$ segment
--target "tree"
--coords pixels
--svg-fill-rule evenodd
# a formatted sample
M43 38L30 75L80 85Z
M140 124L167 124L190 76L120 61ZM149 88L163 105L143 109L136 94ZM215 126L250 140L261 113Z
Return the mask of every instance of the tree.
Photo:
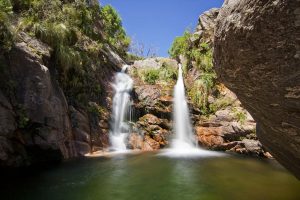
M172 45L168 52L169 54L172 58L176 58L180 56L181 55L188 56L190 55L187 55L189 51L190 46L190 42L191 34L189 31L185 31L183 35L183 36L176 37L172 44Z
M119 15L115 9L110 5L106 5L106 6L101 7L100 14L104 27L104 31L105 37L108 43L115 47L118 52L123 54L126 53L129 47L130 43L130 39L126 34L125 30L122 26L122 21Z

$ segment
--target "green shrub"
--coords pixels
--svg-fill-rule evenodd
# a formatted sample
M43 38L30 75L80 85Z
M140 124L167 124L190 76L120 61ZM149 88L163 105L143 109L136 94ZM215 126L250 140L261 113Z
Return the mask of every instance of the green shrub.
M227 107L231 105L232 105L232 104L234 100L231 100L233 99L227 97L223 97L223 98L218 99L213 103L209 105L210 114L211 113L215 113L217 111Z
M127 51L129 47L131 41L129 37L127 36L125 31L122 26L122 21L116 10L111 6L109 5L105 5L107 6L102 7L100 11L100 16L102 19L105 28L104 31L105 36L107 41L119 50L119 53L126 54Z
M207 92L208 92L206 87L204 83L201 79L199 79L194 82L194 83L188 94L194 104L200 108L200 109L203 113L207 113Z
M88 112L94 115L99 118L100 116L101 118L101 114L102 116L105 112L104 108L100 106L95 103L90 103L87 108Z
M178 72L177 73L177 68L176 68L172 66L168 66L167 63L163 63L161 68L160 69L159 76L159 80L161 80L167 82L177 80Z
M18 128L22 129L26 128L29 124L29 120L30 121L27 115L26 110L23 106L24 105L18 105L16 111L17 116Z
M127 53L126 60L129 62L133 62L139 60L144 60L145 58L131 53Z
M59 75L58 79L62 86L68 98L68 101L86 105L90 100L97 101L101 96L101 81L98 76L102 73L99 66L106 64L108 61L103 55L103 48L108 45L122 56L126 56L126 52L128 48L130 41L123 28L121 19L116 11L110 6L100 7L96 0L92 4L88 4L86 0L72 0L67 1L57 0L13 0L14 10L18 10L19 23L17 29L23 31L49 45L52 49L51 54Z
M142 72L143 76L143 81L149 84L155 84L158 79L159 79L159 75L160 71L159 69L147 69Z
M10 50L13 43L13 37L12 28L10 24L10 20L12 13L13 15L12 9L12 5L10 1L8 0L0 0L0 52L5 52Z
M199 107L203 113L207 113L214 112L220 105L208 105L208 97L214 90L217 76L213 68L212 50L209 44L205 43L196 44L192 44L191 41L192 34L188 31L186 31L183 36L175 38L175 39L169 51L170 56L177 59L180 55L184 56L187 60L187 66L183 66L183 70L186 75L187 71L191 63L192 63L195 68L199 71L200 77L196 80L192 86L189 91L189 95L193 103Z
M183 35L183 36L176 37L171 46L171 47L168 52L169 52L169 54L172 58L176 58L180 56L181 55L188 55L189 53L190 41L191 33L189 31L185 31Z
M233 108L232 110L234 115L234 117L239 123L244 124L247 118L247 116L246 112L242 110L238 110L237 108Z

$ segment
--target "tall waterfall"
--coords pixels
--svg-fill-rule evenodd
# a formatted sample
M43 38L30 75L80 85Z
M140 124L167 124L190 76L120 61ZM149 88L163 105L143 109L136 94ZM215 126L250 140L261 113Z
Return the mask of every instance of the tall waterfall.
M182 67L179 63L178 79L176 84L174 88L174 110L173 115L174 125L175 137L171 143L171 148L163 151L160 155L173 157L186 157L195 156L199 157L214 156L219 156L224 155L216 152L204 150L197 147L196 139L193 133L189 112L188 106L186 98L182 72Z
M117 151L125 151L126 147L125 140L129 133L130 128L128 122L130 119L131 109L131 105L130 93L132 89L133 85L133 81L130 76L126 74L126 70L128 67L128 65L124 65L121 72L117 73L116 76L115 82L113 85L115 92L113 99L112 121L111 122L111 131L110 135L111 149Z
M182 67L179 63L178 79L176 84L174 88L174 118L173 116L174 122L174 129L176 137L175 138L172 143L172 148L177 149L183 149L196 147L195 144L195 138L193 137L193 133L191 124L190 119L188 106L187 101L185 95L185 91L182 73Z

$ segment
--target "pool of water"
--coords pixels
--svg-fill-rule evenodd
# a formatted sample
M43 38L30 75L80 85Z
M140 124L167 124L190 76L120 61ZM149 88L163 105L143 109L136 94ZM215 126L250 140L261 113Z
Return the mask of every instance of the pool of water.
M300 200L300 182L274 161L254 159L229 155L224 157L187 157L183 158L162 156L158 153L123 154L119 154L103 157L98 157L66 162L58 166L47 169L24 174L10 179L0 181L0 195L3 200L90 200L228 200L226 199L235 200Z

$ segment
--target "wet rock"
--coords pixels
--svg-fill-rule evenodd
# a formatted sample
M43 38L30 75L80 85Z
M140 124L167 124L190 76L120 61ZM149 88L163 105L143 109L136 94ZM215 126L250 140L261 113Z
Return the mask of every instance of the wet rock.
M261 149L261 145L259 141L252 140L248 139L244 139L240 142L243 143L247 151L257 154L261 153L262 152Z
M200 145L210 148L216 148L224 143L224 140L222 136L222 129L218 127L196 127L196 134L198 138Z
M161 124L161 120L157 117L151 114L147 114L145 115L139 119L139 123L142 123L144 125L148 124L153 125L159 125Z
M141 150L143 147L143 142L144 144L143 138L144 137L136 133L132 133L131 135L130 133L129 140L128 144L129 142L128 148L131 149L135 149L133 150L137 149Z
M83 156L88 153L91 153L91 148L89 144L87 142L75 141L75 145L77 152L79 155Z
M300 46L299 40L300 36L299 13L296 11L300 9L299 0L275 1L247 0L233 1L226 1L219 13L215 32L214 51L214 65L218 75L219 80L225 84L232 91L237 94L238 98L258 123L257 135L261 142L279 162L290 170L300 179L300 114L299 116L300 104L299 87L300 83L299 68L300 62L299 58Z
M140 134L131 134L129 137L129 142L130 146L135 147L136 147L135 142L136 140L140 144L142 138L142 143L147 143L147 142L152 144L152 140L153 140L160 146L157 148L162 148L166 146L168 143L168 138L170 134L169 130L170 126L169 122L165 119L161 119L154 115L150 114L146 114L137 121L134 127L134 132L138 132ZM144 145L147 150L151 150L148 144L138 145L142 146L142 150ZM155 148L151 148L154 150L157 150L156 146Z
M58 161L60 157L65 159L76 156L76 152L73 143L71 125L68 114L68 106L64 95L56 80L52 79L50 67L50 49L39 41L23 33L18 34L18 41L5 59L8 66L8 71L9 77L3 77L11 79L17 87L10 95L10 103L4 96L2 91L0 97L0 107L1 111L0 118L0 126L6 125L1 130L0 135L4 135L7 139L5 143L1 143L2 149L6 149L10 156L10 160L19 160L13 163L17 166L26 165L30 162L38 163L40 158L43 163L45 159L38 153L32 150L40 149L54 156L48 156L50 163L52 158ZM3 165L11 165L11 162L2 160ZM17 138L21 142L19 146L14 142ZM21 134L17 135L16 131L19 127Z
M160 145L159 142L156 141L149 136L145 136L142 148L143 151L149 151L158 150L160 149Z
M4 136L11 137L14 131L16 130L17 126L15 119L15 114L11 105L7 99L0 90L0 136Z
M17 142L9 139L7 137L1 136L0 137L0 167L17 167L26 166L30 164L29 160L28 159L27 153L24 147L24 146Z
M89 143L90 141L90 131L91 133L90 127L90 123L87 114L83 112L79 112L79 111L72 107L70 107L70 113L72 124L72 130L75 137L74 139L75 141ZM89 152L85 152L85 154L90 152L88 151ZM82 150L81 151L82 153Z

